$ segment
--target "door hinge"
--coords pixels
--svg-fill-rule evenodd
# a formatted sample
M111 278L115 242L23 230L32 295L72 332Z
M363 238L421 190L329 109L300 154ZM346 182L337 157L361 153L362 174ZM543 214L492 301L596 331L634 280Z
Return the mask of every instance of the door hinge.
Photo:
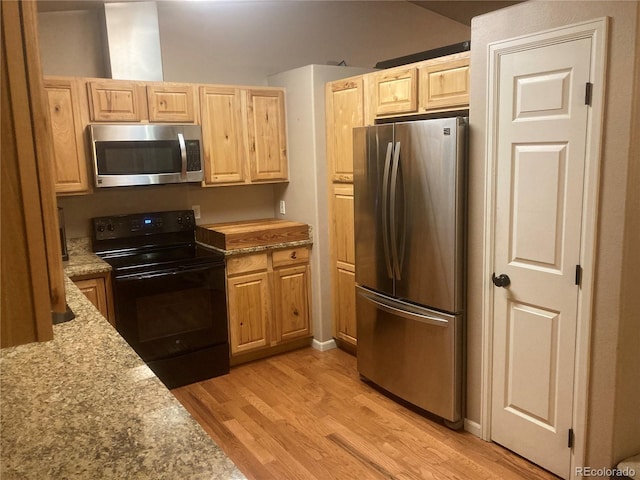
M586 83L585 92L585 105L591 106L592 101L592 97L593 85L590 81Z
M580 265L576 265L575 274L575 285L580 286L581 286L582 274L582 268Z
M572 428L571 427L568 431L568 448L572 448L574 443L574 432Z

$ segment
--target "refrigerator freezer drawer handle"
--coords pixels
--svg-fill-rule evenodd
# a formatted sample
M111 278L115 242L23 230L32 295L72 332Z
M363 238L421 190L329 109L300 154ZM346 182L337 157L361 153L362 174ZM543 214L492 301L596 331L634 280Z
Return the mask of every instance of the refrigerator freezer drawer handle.
M382 310L392 314L400 316L407 319L442 327L447 327L449 323L447 320L419 313L407 311L393 304L385 302L379 297L374 296L362 291L358 291L358 295L375 304Z
M391 166L392 145L389 141L387 148L385 159L383 178L382 207L382 224L383 246L388 278L393 279L393 272L389 244L389 215L388 202L389 196L388 192L389 186L389 178Z

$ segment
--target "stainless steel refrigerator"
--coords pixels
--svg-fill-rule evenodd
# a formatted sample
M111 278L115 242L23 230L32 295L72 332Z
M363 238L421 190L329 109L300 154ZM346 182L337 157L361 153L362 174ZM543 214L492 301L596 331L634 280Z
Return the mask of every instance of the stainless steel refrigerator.
M450 427L459 428L463 419L463 350L465 287L465 179L467 120L463 116L378 125L354 129L354 167L357 349L358 369L361 376L406 401L443 418Z

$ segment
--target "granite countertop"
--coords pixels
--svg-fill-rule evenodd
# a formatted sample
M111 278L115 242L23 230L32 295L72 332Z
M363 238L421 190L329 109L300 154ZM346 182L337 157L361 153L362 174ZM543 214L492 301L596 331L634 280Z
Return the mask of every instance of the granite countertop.
M22 479L188 479L245 479L243 475L113 328L69 279L66 279L67 302L77 317L71 321L54 326L54 339L48 342L27 344L0 350L0 476L3 480Z
M69 260L63 262L64 273L71 278L86 276L97 274L103 274L112 270L110 265L92 252L90 238L77 238L67 240L67 245Z
M219 248L198 241L197 244L203 247L217 252L222 254L226 257L255 253L272 250L301 247L302 246L310 246L314 243L312 239L307 239L305 240L277 243L266 245L234 249L228 250Z

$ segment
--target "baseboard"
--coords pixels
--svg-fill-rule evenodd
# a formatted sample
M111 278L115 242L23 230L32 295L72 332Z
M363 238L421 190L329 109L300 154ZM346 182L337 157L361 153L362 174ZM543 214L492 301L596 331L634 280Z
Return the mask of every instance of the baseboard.
M334 339L328 340L330 341L321 342L317 340L314 338L312 342L312 347L317 350L322 351L326 351L331 349L338 348Z
M465 418L464 421L464 430L480 438L481 438L481 425L478 423Z

